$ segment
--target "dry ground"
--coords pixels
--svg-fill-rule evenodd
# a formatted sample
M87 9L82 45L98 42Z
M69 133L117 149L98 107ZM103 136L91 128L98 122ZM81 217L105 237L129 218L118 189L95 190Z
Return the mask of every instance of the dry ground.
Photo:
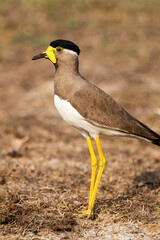
M70 39L78 43L82 51L80 58L80 73L110 94L133 115L156 131L160 133L160 38L160 22L158 1L154 0L154 5L138 5L137 1L132 6L125 4L119 5L112 1L105 5L105 1L100 1L99 5L95 6L95 1L90 1L94 4L87 5L87 1L82 1L82 4L74 7L72 1L67 2L73 7L72 11L76 13L70 18L69 12L61 9L58 15L52 15L50 1L45 5L47 1L40 1L39 5L29 1L18 1L17 5L9 1L1 1L1 17L0 90L0 228L0 239L110 239L160 239L160 148L146 142L127 138L113 138L105 137L101 138L102 145L107 162L98 192L95 207L95 220L83 220L74 214L87 208L91 173L90 158L86 142L80 134L61 119L54 106L53 99L53 82L54 68L49 62L44 60L32 62L31 58L36 54L46 49L48 43L56 38L65 38ZM53 1L58 9L63 6L62 1Z

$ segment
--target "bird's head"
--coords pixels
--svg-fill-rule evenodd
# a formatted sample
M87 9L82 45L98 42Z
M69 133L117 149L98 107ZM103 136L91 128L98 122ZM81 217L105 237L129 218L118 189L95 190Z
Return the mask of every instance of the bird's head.
M73 58L74 55L77 58L80 53L80 50L78 46L72 42L71 41L59 39L59 40L52 41L46 51L37 55L32 58L32 60L36 60L41 58L45 58L50 60L52 63L56 65L60 61L66 62L69 61L70 58Z

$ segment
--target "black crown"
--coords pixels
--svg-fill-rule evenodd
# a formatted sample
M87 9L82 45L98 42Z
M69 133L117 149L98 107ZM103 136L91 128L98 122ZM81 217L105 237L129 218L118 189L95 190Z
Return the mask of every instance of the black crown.
M58 40L53 41L50 43L50 47L51 45L54 49L55 48L59 46L65 48L63 49L68 49L73 51L77 53L78 55L80 54L80 50L78 46L72 42L67 40L58 39Z

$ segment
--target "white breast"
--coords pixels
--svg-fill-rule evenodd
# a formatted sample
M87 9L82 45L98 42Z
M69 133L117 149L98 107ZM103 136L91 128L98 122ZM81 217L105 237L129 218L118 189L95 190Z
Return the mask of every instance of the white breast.
M54 99L55 105L59 113L63 119L71 125L75 127L76 128L80 129L80 130L83 135L83 136L87 137L90 135L86 134L89 132L91 136L93 136L95 137L99 135L99 131L96 128L96 127L86 121L72 105L66 100L61 99L61 98L56 95L55 94Z
M79 129L84 137L89 137L89 135L94 138L99 136L100 132L101 133L105 135L123 135L123 133L118 132L115 130L111 130L102 128L99 126L92 125L91 123L87 122L73 106L66 100L61 99L61 98L56 95L54 95L54 99L55 105L59 113L64 120L74 127Z

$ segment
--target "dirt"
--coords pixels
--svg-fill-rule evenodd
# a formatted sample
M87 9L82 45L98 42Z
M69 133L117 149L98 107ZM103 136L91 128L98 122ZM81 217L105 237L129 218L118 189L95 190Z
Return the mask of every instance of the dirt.
M29 14L28 22L35 21L32 28L44 34L49 34L50 29L48 25L53 21L48 17L44 16L38 8L36 13L36 6L26 5L22 2L13 17L10 14L14 5L4 5L3 12L3 18L5 25L6 38L1 36L2 44L1 48L0 83L0 205L0 239L82 239L160 239L160 151L159 147L144 141L129 138L111 137L101 137L102 148L107 161L95 202L95 220L82 219L76 214L87 209L89 192L91 170L89 153L86 140L73 128L63 121L55 109L53 101L53 82L54 68L48 61L42 60L32 63L31 58L36 54L46 49L48 45L43 43L43 47L27 41L21 43L12 41L12 36L17 33L18 23L26 13L24 24L27 30L27 18ZM141 26L131 30L129 26L133 23L134 15L121 10L119 6L109 6L107 18L103 9L94 9L94 14L97 24L108 25L109 32L112 26L113 42L108 49L103 50L99 37L103 33L97 28L89 30L85 28L81 36L76 28L68 31L64 28L63 38L70 39L78 42L81 49L80 62L80 71L83 76L107 92L134 116L160 134L160 68L159 46L160 34L154 31L158 25L156 9L153 16L152 12L141 13L135 21L135 26ZM134 38L134 34L142 30L142 37L137 42L136 49L139 53L131 52L119 53L117 39L120 29L124 33L118 37L123 46ZM62 33L59 29L59 25L53 24L52 36L57 38L62 37ZM39 15L43 23L37 30ZM91 9L88 7L88 18L92 18ZM119 20L123 18L128 19L128 23ZM91 42L92 35L96 37ZM83 22L79 29L84 27ZM147 33L151 38L145 37Z

